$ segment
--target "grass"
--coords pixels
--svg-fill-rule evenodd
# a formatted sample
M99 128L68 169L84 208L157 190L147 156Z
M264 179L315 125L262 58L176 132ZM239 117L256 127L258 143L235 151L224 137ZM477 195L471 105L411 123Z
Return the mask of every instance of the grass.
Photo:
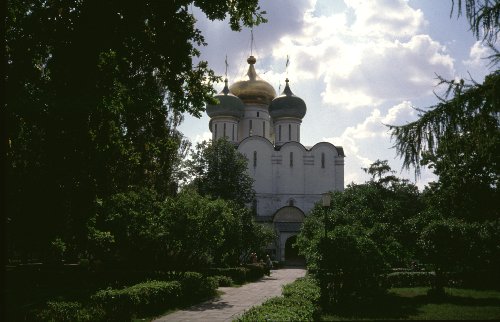
M348 306L332 308L332 312L327 313L322 316L322 321L365 320L394 320L398 319L409 320L483 320L500 319L500 291L481 290L446 288L447 295L443 298L433 298L426 295L429 288L419 287L421 288L394 288L389 290L388 294L371 302Z

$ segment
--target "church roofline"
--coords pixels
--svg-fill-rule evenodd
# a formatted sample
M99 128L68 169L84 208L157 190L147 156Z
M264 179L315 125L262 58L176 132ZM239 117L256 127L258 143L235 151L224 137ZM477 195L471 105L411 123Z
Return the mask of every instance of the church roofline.
M311 151L317 148L318 146L323 145L329 145L334 147L338 154L338 156L339 156L345 157L344 151L342 146L336 146L329 142L323 141L315 144L310 150Z
M270 147L273 148L274 148L274 146L272 142L268 139L262 136L258 135L252 135L247 137L240 142L239 142L238 146L242 145L242 144L251 139L259 139L259 140L264 142L269 143Z

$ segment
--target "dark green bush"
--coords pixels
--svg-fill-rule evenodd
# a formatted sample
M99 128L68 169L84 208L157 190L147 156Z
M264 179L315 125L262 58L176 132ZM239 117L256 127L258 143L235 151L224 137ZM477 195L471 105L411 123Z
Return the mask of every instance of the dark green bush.
M89 321L96 321L104 319L104 313L103 311L93 307L88 308L84 307L81 303L77 302L53 301L49 301L44 309L43 309L36 315L36 319L40 321L50 321L65 322L82 321L80 322Z
M320 296L320 288L317 283L316 280L310 277L303 277L305 278L300 278L293 282L284 286L282 294L286 297L296 297L305 299L310 302L314 303L318 303Z
M319 312L319 308L318 304L320 296L320 289L316 282L313 278L308 277L299 279L292 283L285 286L283 292L283 296L273 298L265 302L261 305L252 308L241 316L237 321L310 321L317 320Z
M201 273L193 272L186 272L182 277L180 281L182 286L182 295L183 299L189 301L193 299L199 299L214 295L216 290L218 286L218 282L216 278L212 277L204 277Z
M103 309L106 313L106 320L123 321L129 320L134 314L145 315L153 314L165 309L175 307L179 302L183 290L180 282L174 281L150 281L138 284L122 289L111 289L101 290L94 294L91 299L95 305Z
M229 277L237 284L242 284L246 282L247 280L247 274L250 270L248 268L240 267L236 267L234 268L211 268L206 271L206 275L213 276L220 275Z
M395 272L387 275L386 279L388 287L418 287L431 286L435 277L434 272Z
M217 280L219 288L220 287L228 287L233 285L233 281L230 277L221 275L215 275L217 276L212 276Z
M266 271L265 266L263 263L256 263L252 264L246 264L245 267L250 270L246 273L246 277L247 281L254 281L263 277Z
M282 261L272 261L273 267L273 269L278 269L283 268L285 263Z

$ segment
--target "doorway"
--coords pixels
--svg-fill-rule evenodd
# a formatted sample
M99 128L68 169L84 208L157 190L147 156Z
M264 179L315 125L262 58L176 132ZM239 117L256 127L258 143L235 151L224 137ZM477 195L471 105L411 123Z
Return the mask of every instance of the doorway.
M303 255L299 255L298 251L298 247L295 244L297 240L297 235L295 235L290 237L286 240L285 247L285 261L286 265L295 266L304 266L305 264L305 258Z

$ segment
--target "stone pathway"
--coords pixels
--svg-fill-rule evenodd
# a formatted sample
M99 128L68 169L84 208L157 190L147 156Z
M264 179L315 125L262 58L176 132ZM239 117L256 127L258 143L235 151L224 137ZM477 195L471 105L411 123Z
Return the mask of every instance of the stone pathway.
M217 290L224 292L219 298L213 299L186 309L177 311L154 320L160 322L173 321L177 322L192 321L231 321L253 306L259 305L269 298L281 295L283 285L293 282L296 279L305 275L306 270L302 268L283 268L285 269L272 270L270 277L266 277L256 282L246 284L240 287L221 287Z

